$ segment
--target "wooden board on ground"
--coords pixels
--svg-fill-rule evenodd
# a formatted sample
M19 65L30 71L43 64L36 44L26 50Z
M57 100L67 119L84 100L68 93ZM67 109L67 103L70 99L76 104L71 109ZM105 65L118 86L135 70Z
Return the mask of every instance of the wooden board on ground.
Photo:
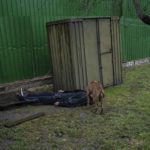
M28 121L32 120L45 115L45 113L44 112L41 112L34 114L20 119L8 122L4 125L6 127L11 128L9 127L14 127L15 126L25 122Z

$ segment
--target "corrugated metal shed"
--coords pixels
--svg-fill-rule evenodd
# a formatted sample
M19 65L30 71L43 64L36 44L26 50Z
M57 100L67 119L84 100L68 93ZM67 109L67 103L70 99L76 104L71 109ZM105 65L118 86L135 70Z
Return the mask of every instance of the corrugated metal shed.
M87 83L92 80L96 80L101 82L105 87L122 83L122 74L121 57L120 36L120 32L119 17L98 17L96 18L81 18L75 19L63 20L52 22L47 23L47 29L49 41L53 71L54 81L54 87L56 91L60 89L67 90L82 89L86 89Z

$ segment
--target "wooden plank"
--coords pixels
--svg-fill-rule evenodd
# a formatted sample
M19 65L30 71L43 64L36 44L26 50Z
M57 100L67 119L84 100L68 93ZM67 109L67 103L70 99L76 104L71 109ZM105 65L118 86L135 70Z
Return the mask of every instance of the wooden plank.
M21 89L22 88L30 88L46 84L51 84L52 82L52 76L50 75L45 75L47 76L37 77L35 78L22 80L18 81L5 84L0 84L0 95L2 94L6 94L11 92L15 92Z
M44 112L40 112L35 114L22 118L17 120L11 121L5 124L4 126L9 128L12 127L13 127L20 124L25 122L28 121L32 120L45 115L45 113Z

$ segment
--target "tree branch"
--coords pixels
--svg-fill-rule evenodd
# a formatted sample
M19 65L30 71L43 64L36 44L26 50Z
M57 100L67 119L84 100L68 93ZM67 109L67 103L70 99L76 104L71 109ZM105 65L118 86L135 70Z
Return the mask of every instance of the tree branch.
M147 15L143 13L139 3L139 0L133 0L134 5L136 10L136 12L141 20L145 23L149 25L150 25L150 16Z

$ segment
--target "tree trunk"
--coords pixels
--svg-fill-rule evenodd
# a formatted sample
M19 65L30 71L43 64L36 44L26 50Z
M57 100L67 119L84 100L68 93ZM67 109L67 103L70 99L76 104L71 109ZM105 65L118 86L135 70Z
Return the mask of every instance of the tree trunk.
M139 0L133 0L134 5L136 10L136 12L141 20L145 23L149 25L150 25L150 16L147 15L143 13L139 3Z

